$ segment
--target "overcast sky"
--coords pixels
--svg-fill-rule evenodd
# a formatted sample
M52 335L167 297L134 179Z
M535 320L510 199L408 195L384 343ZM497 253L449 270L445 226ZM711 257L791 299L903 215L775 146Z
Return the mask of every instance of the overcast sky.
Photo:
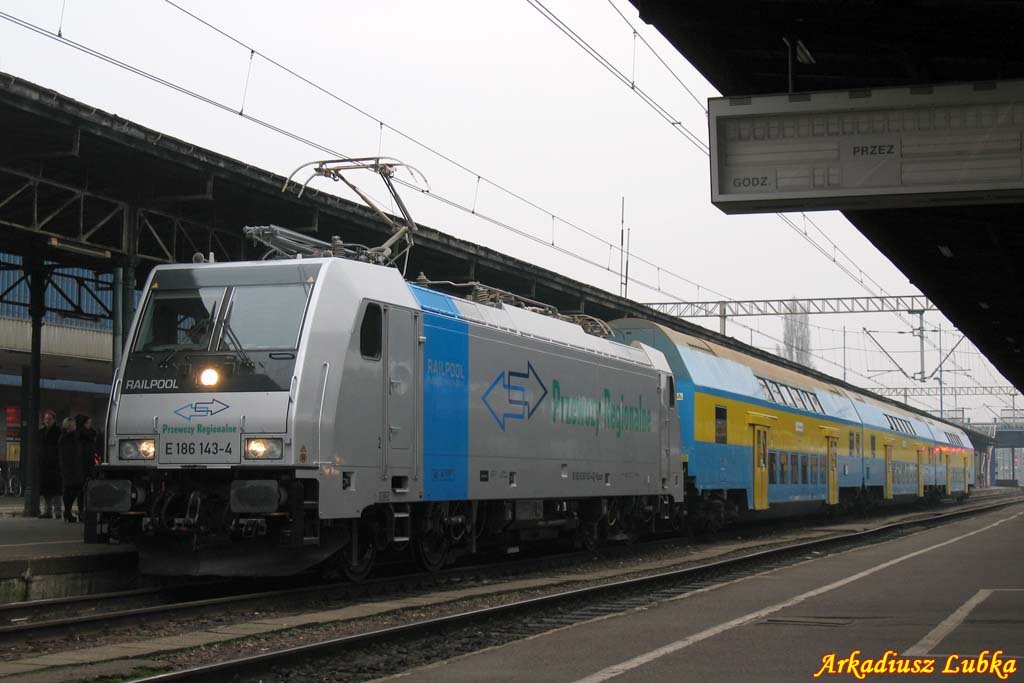
M856 282L777 216L726 216L709 203L709 158L524 0L343 2L179 1L180 5L260 53L251 59L249 49L205 26L163 0L0 0L0 10L219 102L245 113L349 156L392 155L424 172L433 193L535 237L537 242L430 196L405 189L402 195L418 222L617 293L619 256L603 242L575 231L570 223L618 245L622 197L632 244L629 297L638 301L865 296L882 288L890 294L919 293L838 211L789 216L870 289ZM4 20L0 22L0 69L130 120L282 175L324 153ZM706 144L708 132L702 101L719 94L652 28L644 24L628 1L549 0L543 4ZM860 329L881 330L877 336L908 372L918 371L917 340L905 333L910 327L892 315L812 317L814 366L841 377L843 326L847 327L848 380L863 385L911 385L892 365ZM965 341L945 367L947 385L974 386L1008 383ZM728 326L728 334L771 351L783 334L781 320L746 317ZM967 407L972 420L986 421L1011 402L1006 397L948 400L945 407ZM946 350L959 338L943 315L928 314L925 325L946 330L941 343ZM380 183L369 175L351 178L390 208ZM260 54L283 64L351 105L320 92L268 62ZM938 362L939 333L931 333L925 369L930 373ZM671 68L667 70L635 35L616 7ZM937 398L914 404L935 410ZM540 210L495 187L508 189ZM337 190L321 179L316 188Z

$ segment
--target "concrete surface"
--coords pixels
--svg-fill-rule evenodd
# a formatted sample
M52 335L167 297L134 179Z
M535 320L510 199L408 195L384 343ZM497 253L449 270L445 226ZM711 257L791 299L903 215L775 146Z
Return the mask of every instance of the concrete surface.
M745 579L642 610L590 622L409 672L407 681L585 681L589 683L612 679L624 682L697 680L707 683L742 681L812 681L834 652L833 670L855 650L859 659L879 659L888 649L900 654L925 641L917 657L935 660L935 676L915 676L910 680L949 680L949 674L939 674L950 653L969 658L985 650L1001 650L1021 668L1024 662L1024 507L1016 505L921 533ZM993 591L969 611L961 609L982 590ZM949 628L930 645L926 639L942 624ZM856 680L850 675L823 675L817 680ZM870 673L869 680L907 680L906 676L881 677ZM1020 672L1009 679L1024 679Z

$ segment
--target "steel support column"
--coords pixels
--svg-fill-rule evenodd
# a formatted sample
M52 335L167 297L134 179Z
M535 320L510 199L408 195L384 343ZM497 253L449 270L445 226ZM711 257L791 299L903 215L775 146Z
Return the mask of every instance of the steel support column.
M111 306L112 330L111 340L112 348L112 375L115 376L120 365L123 346L123 323L124 309L123 298L124 294L123 287L123 269L120 265L113 268L113 279L111 291Z
M124 207L123 239L124 249L128 256L123 266L121 288L121 318L122 322L120 338L121 350L127 344L130 325L134 312L134 292L136 285L136 272L139 262L138 254L139 232L139 207L129 204Z
M31 341L30 366L27 390L27 401L23 408L24 422L27 432L26 449L21 455L21 473L24 483L24 515L33 517L39 514L39 474L38 447L40 402L41 348L42 320L45 313L45 294L47 274L40 259L36 256L25 259L24 265L25 271L29 278L30 297L29 310L31 321Z
M135 310L134 295L136 279L137 261L133 260L124 266L123 270L121 288L121 317L122 321L120 338L120 343L122 352L128 342L131 322L133 318Z

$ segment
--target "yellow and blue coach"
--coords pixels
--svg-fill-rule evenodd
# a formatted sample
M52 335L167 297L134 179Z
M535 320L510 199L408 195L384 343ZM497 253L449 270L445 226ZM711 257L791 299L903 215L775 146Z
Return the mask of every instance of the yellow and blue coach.
M794 368L792 364L778 363L644 320L623 318L610 324L619 340L629 343L639 341L663 351L675 376L682 441L681 457L686 474L692 519L704 527L714 529L729 520L752 511L761 516L797 514L826 506L866 505L894 501L967 495L973 482L973 449L965 432L957 426Z

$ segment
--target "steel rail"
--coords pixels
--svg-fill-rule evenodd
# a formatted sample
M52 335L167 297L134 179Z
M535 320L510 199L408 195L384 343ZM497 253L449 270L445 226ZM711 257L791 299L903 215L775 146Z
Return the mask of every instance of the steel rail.
M368 595L382 594L394 589L407 590L411 582L442 583L447 580L482 574L504 574L541 570L553 565L564 565L593 557L593 552L575 551L567 553L532 557L514 562L495 563L457 567L434 573L423 572L376 578L360 583L336 582L244 593L179 602L65 617L34 622L22 622L0 626L0 638L6 640L13 636L32 636L38 632L85 624L108 622L252 601L327 592L345 594ZM53 605L71 604L108 598L135 597L136 590L113 593L17 603L12 603L3 607L9 612ZM177 590L190 588L187 583L180 586L166 587ZM139 595L145 595L148 589L137 589ZM209 587L205 583L196 587ZM652 542L665 542L661 539Z

